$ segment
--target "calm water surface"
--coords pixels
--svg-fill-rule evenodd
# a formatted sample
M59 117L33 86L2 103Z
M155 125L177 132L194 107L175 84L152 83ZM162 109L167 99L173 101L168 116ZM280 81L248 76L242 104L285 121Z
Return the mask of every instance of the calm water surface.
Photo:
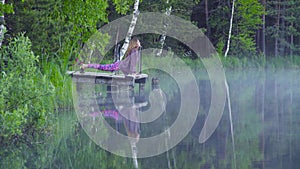
M204 74L197 81L199 86L200 98L200 109L196 121L188 135L175 147L162 154L152 157L138 159L138 167L144 169L230 169L234 168L241 169L297 169L300 165L300 85L299 70L281 71L264 71L253 70L249 71L230 71L226 72L229 85L232 112L234 144L231 135L228 106L226 106L219 125L211 137L203 145L198 142L199 136L210 107L211 91L210 82ZM79 168L127 169L134 168L133 159L121 157L104 150L92 141L80 124L75 112L61 112L53 132L47 136L35 136L35 140L26 141L17 146L12 146L4 150L4 156L0 157L0 168ZM151 79L155 77L159 79L159 87L165 94L167 100L166 111L153 122L138 125L138 132L141 138L153 136L163 132L174 123L178 114L181 100L186 98L180 98L180 91L174 80L161 72L151 74L145 86L144 93L147 99L151 89ZM111 127L123 134L129 135L124 121L119 121L112 117L115 113L107 111L106 118ZM109 102L102 98L108 96L100 92L106 87L99 87L97 91L98 103ZM100 110L112 110L115 108L110 104L102 104ZM139 111L146 111L152 104L140 104ZM78 106L87 106L82 101Z

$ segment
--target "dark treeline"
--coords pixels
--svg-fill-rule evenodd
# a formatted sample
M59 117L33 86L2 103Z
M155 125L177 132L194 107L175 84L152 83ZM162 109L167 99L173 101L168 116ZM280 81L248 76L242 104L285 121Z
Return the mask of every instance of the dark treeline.
M7 15L5 21L9 34L13 36L21 32L26 32L33 44L33 50L38 54L49 52L57 52L63 50L63 48L78 50L89 37L94 32L103 25L108 22L128 14L132 14L134 0L120 1L101 1L89 2L44 0L40 1L34 0L21 1L13 0L7 0L7 4L14 3L14 14ZM300 26L300 0L237 0L235 6L231 43L229 55L239 57L253 57L261 54L270 57L282 57L286 56L299 55L300 47L300 36L299 32ZM170 1L144 0L140 2L139 9L140 12L164 12L170 5L172 8L171 14L194 22L209 38L220 54L224 54L227 44L232 4L232 0L190 0L184 1L174 0ZM154 46L158 43L159 35L154 36L145 37L145 43ZM171 46L175 51L183 49L178 47L178 43L168 39L164 47Z
M282 56L299 55L299 48L300 36L299 38L300 20L299 18L300 14L300 0L239 0L236 3L233 23L232 38L231 55L239 56L263 53L267 56ZM206 29L206 34L217 48L224 50L224 45L226 44L229 25L229 20L231 13L231 1L225 0L214 0L210 1L203 1L193 9L192 20L197 21L199 27Z

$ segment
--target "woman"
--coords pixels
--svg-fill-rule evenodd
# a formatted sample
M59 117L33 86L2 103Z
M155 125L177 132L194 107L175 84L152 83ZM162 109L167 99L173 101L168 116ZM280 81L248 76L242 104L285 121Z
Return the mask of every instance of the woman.
M121 61L118 61L112 64L104 64L106 65L100 64L82 64L81 69L83 70L86 68L92 68L100 70L109 71L113 71L120 70L126 75L136 75L136 66L139 60L139 47L141 47L140 42L137 38L134 38L130 41L129 46L125 54L125 59Z

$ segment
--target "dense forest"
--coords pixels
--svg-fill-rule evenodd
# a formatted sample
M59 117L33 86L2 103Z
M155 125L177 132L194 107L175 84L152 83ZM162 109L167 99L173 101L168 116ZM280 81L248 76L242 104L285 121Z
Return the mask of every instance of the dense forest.
M1 46L0 59L0 136L1 148L13 143L24 142L33 138L36 132L47 135L52 129L52 123L59 112L72 110L72 79L65 74L66 70L74 69L75 60L79 52L91 35L104 25L123 16L133 13L135 0L2 0L0 11L1 30L0 35ZM139 4L138 12L159 12L164 13L169 9L171 14L192 22L202 30L215 47L226 68L245 68L255 62L258 68L272 67L279 68L299 68L300 64L300 0L169 0L141 0ZM172 38L167 37L162 45L166 49L170 48L186 59L195 59L188 48ZM161 35L150 34L142 36L142 40L144 48L161 46ZM224 57L227 47L229 36L230 38L230 49L227 57Z
M12 1L8 0L6 3L9 7L6 8L10 14L5 14L4 21L7 32L7 36L13 37L21 32L25 32L32 42L33 46L33 50L37 55L46 54L50 55L54 53L59 54L65 48L69 50L78 50L86 41L92 33L108 22L127 14L132 14L134 0L124 1L55 1L49 0L37 1L31 0L23 1ZM299 45L300 13L298 0L274 0L270 1L264 0L238 0L235 4L235 9L233 13L233 19L230 56L241 57L252 57L256 55L260 55L270 57L278 57L293 56L299 54L300 47ZM140 12L164 12L170 6L172 7L171 14L188 20L196 24L207 36L216 48L220 54L224 54L226 48L232 10L232 1L228 0L215 0L209 1L205 0L169 1L150 1L144 0L140 2L139 9ZM157 37L153 37L148 43L155 43ZM14 12L9 8L13 6Z

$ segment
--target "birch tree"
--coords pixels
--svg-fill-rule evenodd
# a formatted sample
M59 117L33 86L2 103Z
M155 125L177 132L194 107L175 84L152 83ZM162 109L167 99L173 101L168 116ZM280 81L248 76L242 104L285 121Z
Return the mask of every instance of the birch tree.
M5 29L4 24L4 13L2 13L2 16L0 18L1 25L0 26L0 48L2 46L2 42L4 37L4 33ZM1 0L2 6L4 6L5 2L5 0Z
M232 145L234 156L234 168L236 169L236 157L235 150L234 133L233 122L232 118L231 105L229 89L229 86L227 81L225 78L224 84L225 82L226 90L226 94L228 106L230 121L230 125L232 141ZM229 51L230 45L231 34L232 30L233 18L235 2L235 0L233 0L232 8L231 13L230 25L228 39L227 44L227 48L224 57L226 58Z
M264 11L263 5L257 0L241 0L237 1L233 0L231 14L228 37L227 46L225 54L226 58L230 49L231 48L235 50L231 50L230 54L236 56L251 57L257 54L256 42L255 41L257 31L263 23L262 18Z
M164 30L162 35L159 41L160 43L160 48L157 53L156 55L158 56L162 56L161 55L163 51L163 47L166 39L166 32L167 34L166 30L168 25L165 23L164 22L164 26L165 30ZM165 14L167 17L170 16L172 10L172 6L171 6L167 7L167 8L165 12ZM167 2L165 3L169 4L169 0L167 0Z
M231 13L230 25L228 37L227 46L224 57L226 58L228 54L230 46L231 35L232 31L233 18L235 6L235 0L233 0L232 8Z
M128 30L127 34L125 38L125 41L120 51L120 60L122 60L129 45L129 42L133 33L137 20L139 13L138 6L139 8L139 0L135 0L134 7L133 16Z

